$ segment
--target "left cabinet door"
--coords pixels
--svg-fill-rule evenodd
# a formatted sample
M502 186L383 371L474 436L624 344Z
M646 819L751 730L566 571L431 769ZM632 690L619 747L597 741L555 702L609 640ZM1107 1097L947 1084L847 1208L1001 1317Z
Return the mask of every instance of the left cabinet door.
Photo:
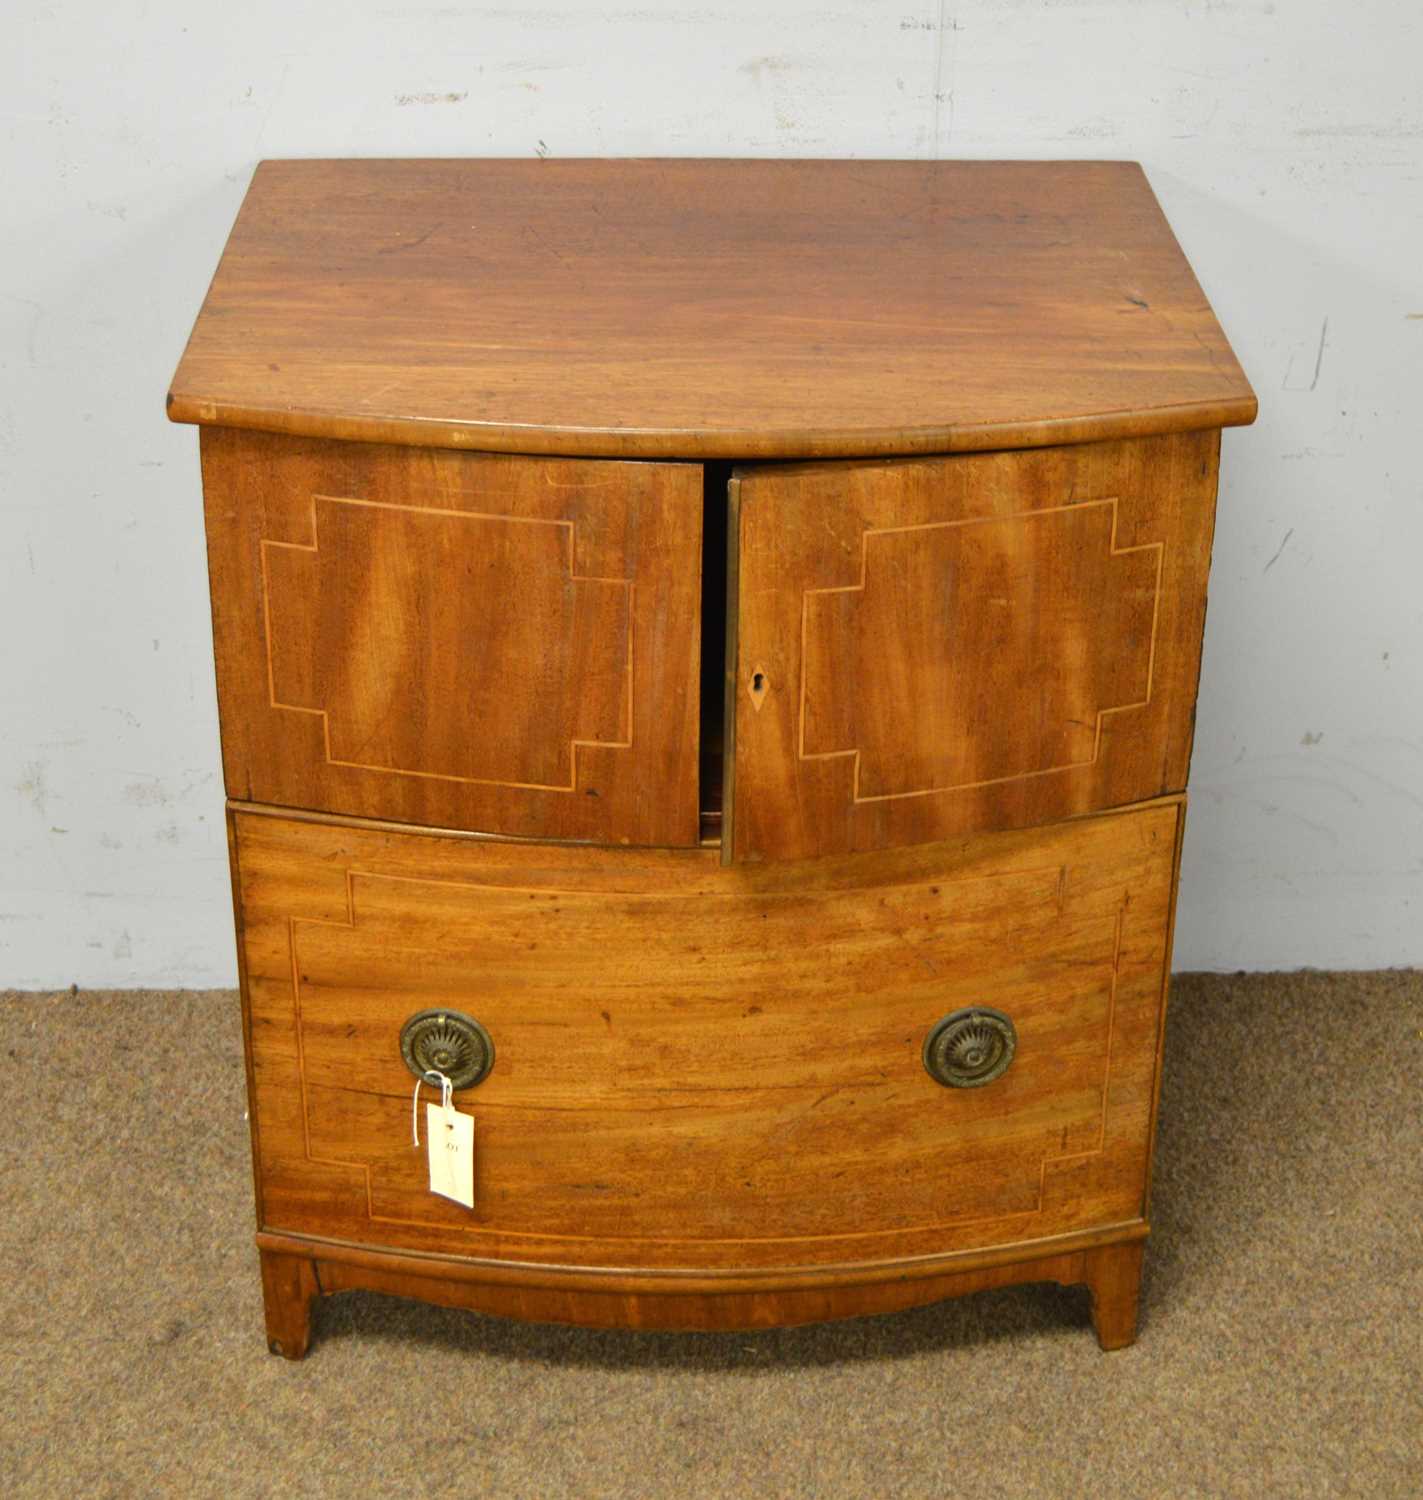
M697 843L702 477L697 465L531 458L315 440L206 427L201 442L225 781L233 799L455 829L612 844L689 845Z

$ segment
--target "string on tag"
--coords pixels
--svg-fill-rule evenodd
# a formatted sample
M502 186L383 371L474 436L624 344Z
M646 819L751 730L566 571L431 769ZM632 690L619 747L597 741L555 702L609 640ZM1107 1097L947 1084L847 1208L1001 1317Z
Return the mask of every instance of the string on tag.
M429 1070L421 1077L417 1077L412 1100L412 1134L414 1148L418 1149L420 1145L418 1130L419 1098L421 1089L426 1080L438 1081L441 1089L441 1108L448 1113L452 1108L453 1082L444 1074L434 1070Z

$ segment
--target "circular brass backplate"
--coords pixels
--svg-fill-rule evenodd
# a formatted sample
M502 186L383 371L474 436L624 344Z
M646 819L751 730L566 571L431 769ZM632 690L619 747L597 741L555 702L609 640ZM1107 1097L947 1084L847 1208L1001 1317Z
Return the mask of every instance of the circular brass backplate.
M944 1086L958 1088L982 1087L1000 1077L1012 1061L1016 1047L1016 1029L1007 1014L988 1007L968 1007L944 1016L930 1031L923 1046L923 1063L930 1076Z
M489 1034L479 1022L465 1014L449 1009L429 1009L414 1014L404 1024L400 1033L400 1049L406 1065L412 1073L428 1082L432 1073L440 1073L448 1077L456 1090L467 1089L481 1082L494 1064L494 1046Z

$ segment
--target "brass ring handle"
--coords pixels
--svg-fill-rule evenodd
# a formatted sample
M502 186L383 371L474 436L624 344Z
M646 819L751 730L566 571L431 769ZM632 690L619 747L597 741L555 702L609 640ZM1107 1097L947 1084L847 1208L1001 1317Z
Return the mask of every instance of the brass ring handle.
M923 1063L930 1076L945 1087L962 1088L981 1087L999 1078L1012 1062L1016 1048L1016 1030L1010 1018L1001 1011L980 1006L960 1009L940 1019L930 1031L923 1045Z
M408 1018L402 1027L399 1040L403 1060L412 1074L428 1082L430 1074L441 1073L449 1078L455 1091L474 1087L486 1077L494 1062L494 1046L490 1035L480 1023L467 1015L450 1009L429 1009L417 1013Z

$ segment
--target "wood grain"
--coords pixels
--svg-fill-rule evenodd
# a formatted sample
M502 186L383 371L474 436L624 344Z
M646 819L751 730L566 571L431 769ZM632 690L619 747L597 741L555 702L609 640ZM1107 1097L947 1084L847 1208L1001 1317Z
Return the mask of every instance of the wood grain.
M1183 790L1189 764L1215 502L1219 433L1208 432L1043 450L913 461L744 468L732 482L736 630L729 646L727 707L735 763L724 848L736 860L771 860L875 849L1042 822Z
M1251 422L1257 403L1138 165L1124 162L639 161L267 161L259 166L169 394L173 419L323 437L579 456L771 458L903 454L1036 446Z
M229 795L246 800L530 837L680 845L698 842L699 609L701 478L697 466L522 459L306 440L209 428L204 432L203 459L224 768Z
M808 1282L757 1290L661 1288L645 1284L639 1291L614 1290L581 1278L562 1278L558 1284L534 1283L526 1271L513 1281L484 1268L441 1259L306 1241L294 1236L259 1234L263 1266L272 1350L294 1360L303 1357L310 1341L312 1304L317 1297L360 1288L520 1320L603 1328L693 1331L753 1330L889 1313L979 1291L1032 1282L1099 1285L1102 1265L1093 1252L1118 1245L1139 1251L1145 1225L1114 1226L1111 1241L1089 1234L1058 1241L1053 1254L1030 1247L1015 1247L1016 1260L984 1253L959 1255L931 1274L902 1274L858 1283ZM298 1280L291 1261L305 1261L311 1269L306 1280ZM1134 1293L1124 1278L1117 1285L1118 1302Z
M264 1230L528 1268L534 1283L552 1266L678 1278L717 1274L723 1291L809 1267L850 1282L954 1253L1040 1241L1143 1219L1179 802L1168 801L1126 814L877 855L725 870L707 851L618 851L484 842L235 813ZM469 1011L491 1031L498 1059L488 1079L458 1100L476 1119L476 1201L473 1213L431 1195L409 1132L412 1081L398 1054L398 1028L410 1013L436 1005ZM927 1031L942 1014L968 1004L991 1004L1014 1017L1019 1050L1006 1075L982 1089L945 1089L926 1074L919 1055Z

